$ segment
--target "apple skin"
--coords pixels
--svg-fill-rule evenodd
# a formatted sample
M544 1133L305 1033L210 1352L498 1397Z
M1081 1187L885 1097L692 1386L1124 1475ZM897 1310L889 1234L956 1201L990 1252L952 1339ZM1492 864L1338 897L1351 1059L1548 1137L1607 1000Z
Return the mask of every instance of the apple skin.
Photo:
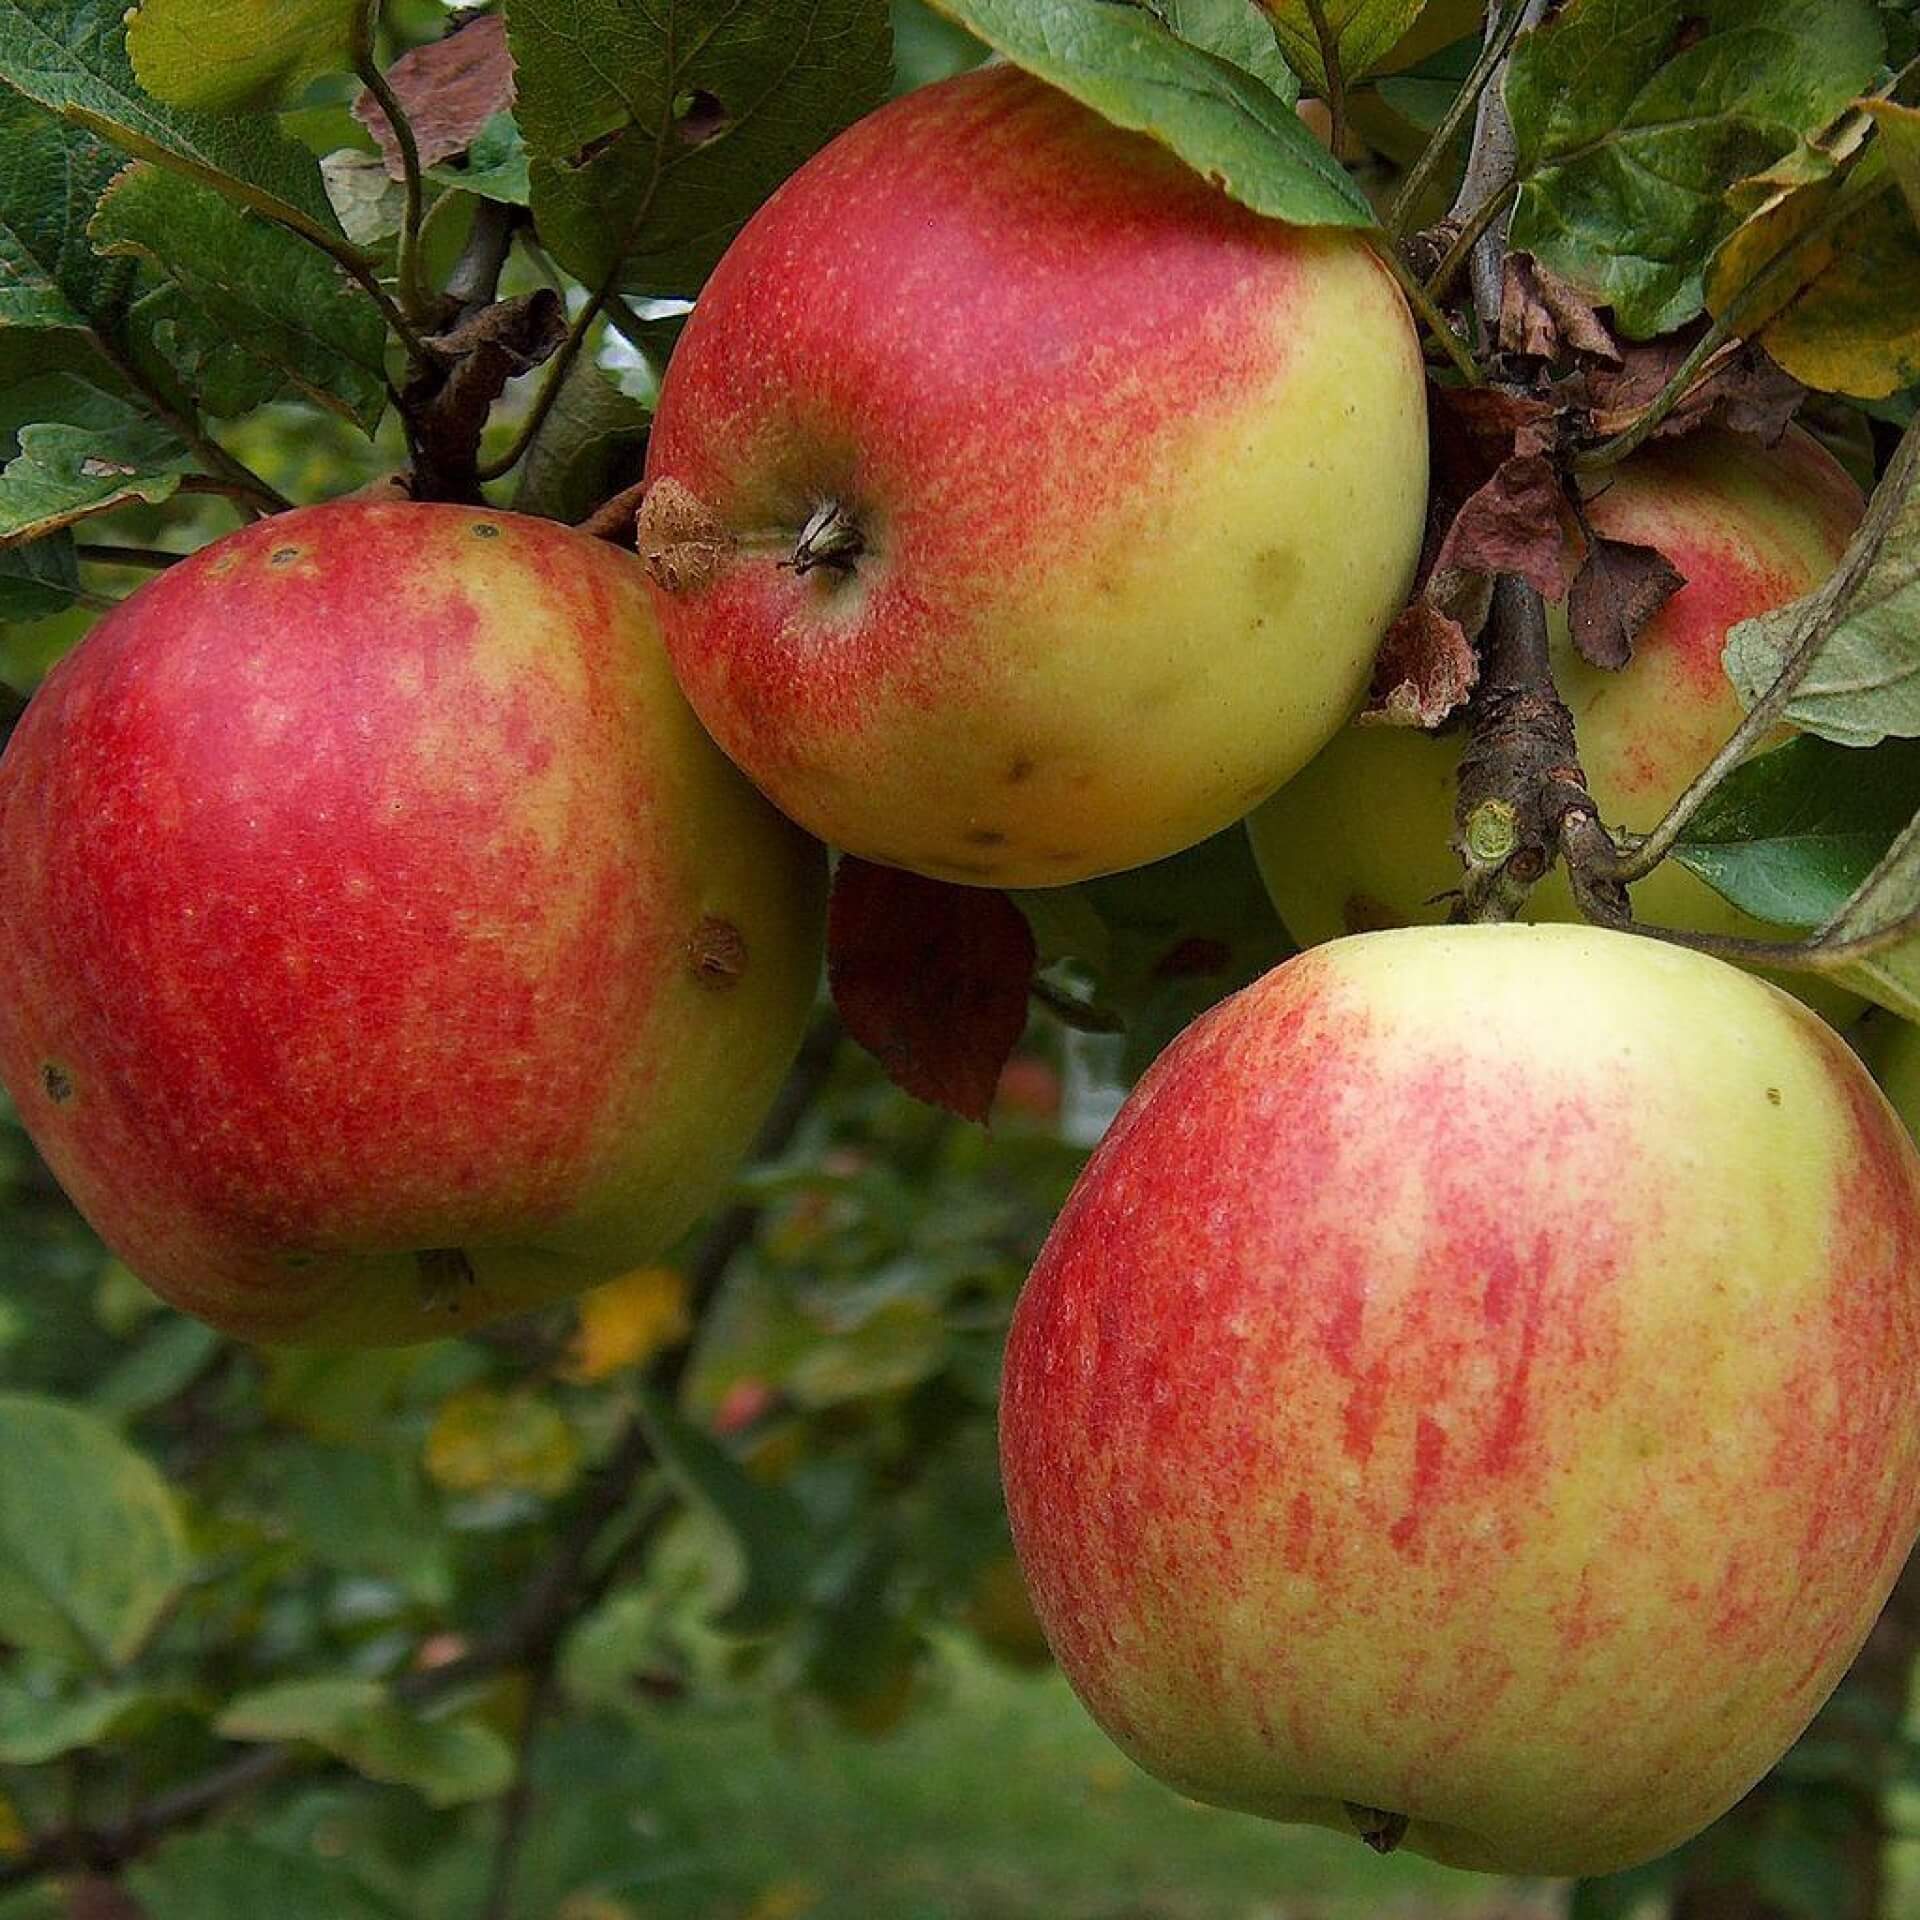
M549 522L459 506L350 502L259 521L168 570L108 615L49 677L0 760L0 1074L48 1164L103 1239L167 1300L251 1340L356 1345L417 1341L580 1290L655 1256L715 1198L779 1086L814 998L823 931L824 854L762 801L708 741L673 685L635 558Z
M1851 1051L1801 1003L1734 967L1649 940L1582 926L1393 929L1312 948L1200 1019L1149 1070L1090 1162L1042 1251L1012 1321L1002 1395L1002 1460L1015 1542L1055 1655L1093 1716L1138 1763L1195 1799L1353 1832L1346 1804L1408 1816L1404 1845L1456 1866L1520 1874L1603 1874L1668 1850L1725 1810L1781 1755L1837 1681L1878 1613L1920 1523L1920 1156Z
M737 544L699 578L658 592L660 617L680 683L714 737L780 807L822 838L868 858L948 880L1000 886L1057 885L1167 855L1236 820L1310 757L1357 705L1379 637L1405 597L1420 540L1427 462L1421 355L1400 292L1357 234L1261 220L1157 147L1010 67L987 67L917 91L869 116L808 163L749 222L705 288L668 367L650 442L648 479L688 489ZM801 527L827 501L849 513L865 546L849 569L791 565Z
M1571 710L1590 789L1608 825L1646 832L1735 729L1744 711L1721 662L1726 633L1737 622L1799 598L1831 573L1865 507L1857 486L1819 442L1795 429L1772 451L1728 434L1704 433L1650 447L1623 463L1585 509L1596 532L1661 549L1687 579L1640 636L1632 661L1619 673L1593 667L1573 650L1564 608L1548 608L1555 682ZM1465 734L1350 725L1248 823L1256 858L1282 921L1300 945L1379 927L1444 921L1462 880L1451 845L1456 779ZM1747 915L1670 860L1631 889L1636 914L1651 924L1759 938L1792 937ZM1576 921L1581 918L1561 867L1527 897L1527 919ZM1861 1001L1826 982L1781 976L1779 982L1834 1017L1858 1013Z

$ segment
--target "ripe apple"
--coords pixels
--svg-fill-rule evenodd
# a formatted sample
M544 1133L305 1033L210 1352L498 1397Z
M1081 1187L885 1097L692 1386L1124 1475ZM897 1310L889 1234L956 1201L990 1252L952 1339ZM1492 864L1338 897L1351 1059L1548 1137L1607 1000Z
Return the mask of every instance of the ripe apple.
M1141 1080L1067 1202L1016 1309L1006 1356L1001 1450L1014 1538L1055 1655L1097 1720L1139 1764L1199 1800L1349 1831L1478 1870L1554 1875L1610 1872L1669 1849L1725 1810L1789 1746L1865 1638L1920 1524L1920 1156L1847 1045L1800 1003L1733 967L1646 939L1582 926L1393 929L1312 948L1200 1019Z
M714 737L776 803L816 834L863 856L949 880L1015 886L1060 884L1170 854L1239 817L1308 759L1352 710L1416 559L1427 485L1422 361L1401 293L1358 235L1257 218L1144 136L1124 131L1014 68L985 67L909 94L859 123L807 164L751 220L705 287L668 368L651 439L642 534L675 673Z
M48 1163L106 1242L166 1299L250 1339L336 1345L414 1341L579 1290L653 1258L715 1198L780 1082L813 999L820 955L824 861L714 750L673 686L636 559L548 522L455 506L354 502L262 520L167 571L107 616L46 681L0 761L0 1074Z
M1593 667L1573 650L1563 609L1548 608L1555 681L1573 713L1582 762L1602 818L1610 825L1646 832L1736 727L1744 711L1721 662L1727 631L1739 621L1786 603L1817 587L1837 563L1865 505L1853 480L1811 436L1794 430L1771 452L1730 434L1704 433L1645 449L1603 480L1585 510L1602 536L1658 547L1687 579L1640 635L1632 661L1618 673ZM1462 873L1450 843L1462 733L1351 725L1249 821L1255 854L1282 921L1303 946L1347 932L1445 919ZM1787 937L1745 914L1670 860L1632 889L1635 914L1653 924L1755 937ZM1557 868L1527 898L1528 919L1579 920L1563 870ZM1784 983L1829 1013L1858 1012L1857 998L1805 977Z

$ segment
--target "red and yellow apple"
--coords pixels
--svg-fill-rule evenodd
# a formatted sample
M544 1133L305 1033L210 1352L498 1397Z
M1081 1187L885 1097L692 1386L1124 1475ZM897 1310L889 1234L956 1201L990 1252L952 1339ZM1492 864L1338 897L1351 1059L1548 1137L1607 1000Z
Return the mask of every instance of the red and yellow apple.
M1814 439L1795 430L1773 451L1729 434L1704 433L1647 448L1600 481L1585 511L1602 536L1658 547L1686 579L1640 635L1631 663L1617 673L1592 666L1573 649L1563 608L1548 608L1555 680L1573 715L1581 759L1602 818L1611 826L1646 832L1733 731L1744 711L1720 660L1731 626L1810 592L1832 571L1864 509L1859 489ZM1450 844L1463 733L1350 726L1249 821L1256 857L1281 919L1303 946L1357 930L1445 920L1462 871ZM1782 937L1779 931L1744 914L1670 860L1632 889L1635 914L1652 924L1757 937ZM1537 921L1579 919L1563 870L1557 868L1527 897L1526 916ZM1853 997L1811 979L1790 983L1826 1011L1859 1010Z
M655 568L661 622L681 685L715 738L780 807L816 834L860 855L948 880L1012 886L1056 885L1168 855L1236 819L1306 762L1353 710L1417 556L1427 484L1422 361L1400 291L1357 234L1257 218L1158 147L1011 67L990 67L914 92L859 123L801 169L750 221L704 289L667 372L651 439L642 543Z
M258 1340L358 1344L418 1340L585 1288L652 1258L716 1197L782 1079L816 991L824 882L823 853L765 804L710 743L674 687L635 558L548 522L454 506L348 502L263 520L168 570L106 617L47 680L0 760L0 1075L48 1164L107 1243L165 1298L223 1328Z
M1670 1849L1725 1810L1781 1755L1834 1685L1871 1626L1920 1525L1920 1155L1847 1045L1800 1002L1726 964L1624 933L1519 925L1389 930L1314 947L1200 1019L1138 1084L1060 1215L1016 1310L1005 1362L1001 1453L1016 1544L1055 1655L1094 1716L1138 1763L1196 1799L1405 1845L1457 1866L1525 1874L1602 1874Z

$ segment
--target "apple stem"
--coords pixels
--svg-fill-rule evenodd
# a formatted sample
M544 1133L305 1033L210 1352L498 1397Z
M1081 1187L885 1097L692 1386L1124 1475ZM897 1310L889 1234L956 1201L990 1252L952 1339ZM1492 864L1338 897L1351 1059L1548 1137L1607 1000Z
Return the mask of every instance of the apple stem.
M864 533L847 508L839 502L830 500L820 504L809 517L802 529L790 559L781 563L801 576L824 564L849 572L866 548Z
M1408 1815L1351 1802L1344 1802L1345 1810L1358 1835L1371 1850L1383 1855L1393 1852L1402 1843L1410 1824Z

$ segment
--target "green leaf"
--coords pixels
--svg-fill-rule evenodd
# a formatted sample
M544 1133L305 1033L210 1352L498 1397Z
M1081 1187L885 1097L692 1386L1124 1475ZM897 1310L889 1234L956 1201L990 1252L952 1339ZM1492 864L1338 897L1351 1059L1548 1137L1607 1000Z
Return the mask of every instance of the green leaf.
M216 1731L231 1740L272 1742L299 1740L321 1747L367 1777L416 1789L433 1806L442 1808L497 1796L512 1782L513 1756L504 1739L475 1718L425 1719L397 1705L381 1682L354 1676L279 1683L233 1701L216 1722Z
M140 88L127 54L124 0L0 0L0 81L134 154L188 174L267 215L323 241L344 244L321 183L316 159L266 118L213 114L165 106Z
M19 452L0 472L0 546L37 540L46 534L135 499L157 504L174 496L182 476L194 468L192 455L171 429L149 419L130 406L94 391L101 412L111 408L113 417L100 424L42 420L19 428Z
M1706 258L1737 222L1724 192L1729 183L1760 171L1822 127L1869 84L1880 63L1881 35L1870 0L1575 0L1553 23L1521 40L1511 58L1504 92L1514 125L1520 188L1510 226L1511 245L1531 252L1598 299L1610 302L1623 332L1641 338L1674 328L1701 311Z
M435 184L462 189L486 198L518 206L528 206L531 196L529 156L514 114L504 110L491 117L465 153L464 164L445 163L428 169L425 178Z
M0 547L0 624L41 619L72 604L80 589L77 561L71 536L61 531L24 545Z
M1324 0L1322 14L1336 41L1338 63L1346 82L1356 81L1395 46L1420 13L1423 0ZM1288 61L1312 91L1324 97L1329 90L1320 41L1306 0L1266 0L1275 32Z
M1787 705L1786 717L1798 727L1844 745L1868 746L1888 736L1920 737L1920 464L1914 465L1883 543L1841 618ZM1807 604L1805 599L1736 625L1729 633L1722 660L1742 699L1749 707L1772 686L1793 644L1795 631ZM1891 469L1881 486L1898 485Z
M550 414L548 428L535 441L522 469L515 510L577 523L594 508L642 476L650 409L621 392L594 360L583 354L568 371Z
M153 1466L92 1415L52 1401L12 1393L0 1396L0 1638L106 1670L116 1669L132 1658L188 1577L190 1562L183 1525L170 1491Z
M1673 857L1746 913L1784 927L1811 928L1826 925L1861 886L1920 807L1920 742L1889 741L1867 753L1802 736L1737 768L1692 820Z
M289 1920L407 1920L403 1911L365 1885L347 1866L309 1851L296 1852L255 1840L231 1819L206 1831L174 1838L128 1872L127 1879L149 1920L237 1920L237 1916L279 1916Z
M150 1334L99 1378L88 1397L91 1408L109 1418L123 1420L145 1413L173 1398L206 1367L221 1346L221 1337L212 1328L184 1316L169 1314L159 1319Z
M1370 227L1376 219L1360 188L1300 121L1289 99L1221 56L1178 37L1154 14L1105 0L936 0L937 6L1023 68L1074 96L1116 125L1146 132L1254 211L1300 224Z
M122 174L102 200L89 229L94 245L106 253L145 256L169 276L213 322L256 358L276 368L317 403L341 413L371 432L386 404L385 326L377 307L325 257L284 229L250 219L230 202L194 180L137 162Z
M67 125L23 95L0 89L0 327L86 327L125 304L134 275L127 263L101 260L90 247L84 225L123 158L84 129Z
M1920 818L1904 829L1868 878L1822 932L1825 939L1844 940L1875 935L1920 911ZM1910 937L1841 969L1829 977L1909 1020L1920 1022L1920 937Z
M750 1478L739 1462L710 1436L681 1417L656 1391L644 1390L639 1407L655 1457L685 1498L720 1524L732 1544L739 1564L735 1591L713 1624L731 1633L752 1634L768 1631L793 1617L803 1603L806 1578L814 1559L808 1516L788 1491Z
M1275 22L1257 0L1151 0L1151 8L1178 38L1256 76L1289 104L1297 99L1300 87L1299 77L1282 52Z
M100 1745L140 1729L188 1704L183 1695L140 1688L109 1688L70 1700L47 1700L17 1686L0 1686L0 1765L38 1766L71 1751Z
M595 286L620 262L624 290L655 296L692 296L742 222L809 154L883 98L888 77L889 25L885 0L641 0L515 0L507 22L518 82L517 116L533 159L530 199L541 236L564 268Z
M192 399L200 412L220 418L235 418L286 394L288 382L278 369L247 351L175 283L167 279L141 293L129 313L127 331L135 362L164 391L176 389Z
M137 78L147 92L172 106L213 111L259 111L296 101L316 77L351 66L352 30L366 0L142 0L128 25L127 48Z
M1028 913L1043 952L1077 962L1097 1005L1120 1016L1126 1028L1125 1072L1135 1075L1200 1011L1259 976L1293 951L1258 875L1244 829L1237 825L1170 859L1066 889L1015 893L1011 897Z

